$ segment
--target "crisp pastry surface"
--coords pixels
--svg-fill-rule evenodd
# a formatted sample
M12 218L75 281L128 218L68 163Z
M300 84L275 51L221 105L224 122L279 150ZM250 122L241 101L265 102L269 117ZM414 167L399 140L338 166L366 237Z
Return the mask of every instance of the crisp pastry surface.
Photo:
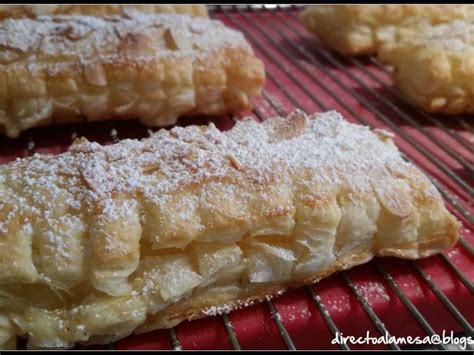
M301 19L306 28L318 37L323 44L345 55L355 55L376 53L382 44L394 42L396 29L411 26L413 22L423 19L433 24L438 24L452 21L458 19L474 19L474 5L396 5L391 5L315 5L309 6L302 12Z
M406 100L428 112L449 114L474 113L474 22L457 20L451 23L432 26L426 24L418 26L416 30L409 28L399 30L397 34L398 42L382 46L378 56L382 62L393 66L392 79Z
M136 11L148 13L177 13L186 14L203 17L209 17L207 7L201 4L182 4L178 5L164 4L150 4L134 5L128 4L100 5L96 4L92 5L48 4L37 4L33 5L0 5L0 19L11 18L30 17L34 17L42 15L62 15L60 14L73 15L104 16L105 15L126 15L132 12Z
M147 125L161 126L174 124L178 116L194 114L221 114L251 108L250 97L259 95L265 80L263 64L255 55L242 33L229 28L219 21L174 14L145 14L136 12L128 17L113 16L99 17L72 15L40 16L36 18L8 19L0 22L0 132L5 132L8 136L16 137L23 129L53 123L70 123L84 120L91 121L111 119L138 119Z
M0 341L3 347L14 346L15 336L27 336L29 348L68 348L76 343L106 343L137 332L173 326L181 321L227 311L280 293L288 288L313 282L332 273L370 260L374 255L413 258L426 257L454 244L458 237L458 223L445 207L438 191L421 171L403 159L393 142L391 133L348 123L335 111L308 115L296 110L289 117L270 119L261 124L247 118L228 132L221 132L213 125L161 130L149 138L141 140L126 140L106 147L80 138L62 155L35 155L0 167Z

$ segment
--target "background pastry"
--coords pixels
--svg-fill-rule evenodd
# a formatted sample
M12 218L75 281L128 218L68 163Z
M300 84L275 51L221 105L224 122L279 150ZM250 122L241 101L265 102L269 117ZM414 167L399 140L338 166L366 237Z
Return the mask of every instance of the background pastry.
M422 18L432 24L448 22L458 19L470 19L474 17L474 5L456 5L448 4L426 5L414 4L408 5L392 4L390 5L316 5L308 6L301 14L301 20L308 30L315 34L323 44L345 55L356 55L376 53L382 44L394 42L396 29L408 27Z
M334 111L309 116L298 110L288 117L269 120L262 124L249 120L241 121L229 132L220 132L214 126L165 129L145 140L126 140L107 147L80 139L65 153L57 156L37 155L0 166L0 315L2 319L0 337L6 347L16 335L29 336L28 347L49 348L71 347L75 342L107 343L131 333L172 326L185 319L201 317L217 307L228 311L249 301L276 294L287 288L315 281L336 271L368 261L376 254L413 258L429 256L455 243L458 236L458 223L445 207L439 193L422 172L402 159L388 132L350 124Z
M417 26L416 30L410 28L400 29L397 33L398 42L382 46L378 56L382 62L393 66L392 78L395 84L404 97L411 103L430 113L458 114L465 113L474 113L474 21L455 21L450 23L433 26L426 24Z
M170 125L176 122L178 116L196 114L221 114L251 108L249 98L260 94L265 78L263 64L255 56L250 46L242 34L225 26L220 22L183 15L161 14L162 15L135 13L127 17L41 16L36 18L8 19L0 22L0 43L3 49L0 54L0 130L15 138L23 129L53 123L64 123L113 119L137 119L146 124L156 126Z
M186 14L208 18L207 6L200 4L181 4L177 5L167 4L144 4L140 5L122 4L104 4L100 5L96 4L85 5L71 4L35 4L33 5L0 5L0 19L11 18L30 17L34 17L42 15L62 15L60 14L75 15L102 16L107 15L126 15L132 12L157 13L175 13Z

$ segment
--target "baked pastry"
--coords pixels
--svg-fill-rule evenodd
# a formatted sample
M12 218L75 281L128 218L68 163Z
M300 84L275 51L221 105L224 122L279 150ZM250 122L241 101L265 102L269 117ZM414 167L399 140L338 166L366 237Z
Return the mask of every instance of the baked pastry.
M401 158L390 133L348 123L335 111L310 115L297 110L286 118L275 118L260 124L250 119L240 122L230 131L220 132L213 125L161 130L149 138L141 140L126 140L105 147L79 138L64 155L37 155L0 166L0 339L4 346L12 346L14 336L27 335L29 348L68 348L76 343L107 343L132 333L173 326L182 321L231 310L280 293L289 288L314 282L337 271L366 262L376 255L414 259L434 254L455 243L458 237L458 223L445 207L438 191L422 172Z
M472 19L474 15L474 5L458 5L444 4L430 5L414 4L408 5L393 4L389 5L316 5L308 6L301 14L301 20L307 29L318 37L323 44L345 55L375 54L383 43L393 43L396 29L410 26L422 19L433 24L438 24L452 21L458 19Z
M250 97L259 95L265 80L263 64L255 55L242 33L229 28L219 21L191 17L187 15L153 14L134 13L126 18L117 16L101 18L97 17L63 15L3 20L0 24L0 131L11 137L16 137L23 129L53 123L67 123L84 120L91 121L111 119L138 119L147 125L160 126L174 124L179 116L197 114L223 114L251 108Z
M474 113L474 21L460 21L434 26L427 25L418 27L416 31L409 28L397 31L397 42L383 46L380 50L379 57L382 62L393 66L392 78L396 86L407 101L431 113L459 114L464 113Z
M208 18L209 17L206 5L200 4L181 4L177 5L165 4L144 4L140 5L122 4L101 4L88 4L83 5L75 4L35 4L33 5L0 5L0 19L11 18L30 17L34 17L42 15L62 15L60 14L73 15L102 16L109 15L125 15L137 11L147 13L171 13L186 14Z

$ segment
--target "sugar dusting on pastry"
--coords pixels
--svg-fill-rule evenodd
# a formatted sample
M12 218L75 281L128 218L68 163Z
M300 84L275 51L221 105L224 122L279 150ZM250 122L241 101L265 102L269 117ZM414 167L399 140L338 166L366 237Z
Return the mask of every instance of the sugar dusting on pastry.
M9 50L19 51L21 56L28 56L29 71L39 70L44 67L46 58L73 58L84 64L93 61L107 62L131 55L136 60L147 60L161 56L190 56L197 59L208 55L214 50L225 47L239 47L250 48L242 33L231 29L219 21L192 17L187 15L154 14L136 13L128 19L116 16L101 17L57 15L53 17L49 16L40 16L35 19L7 19L0 24L0 44ZM50 71L58 71L63 64L59 63L49 68ZM0 61L8 60L0 55Z
M233 310L235 310L236 307L231 306L227 305L222 305L224 306L213 306L204 310L203 311L202 313L206 315L211 316L219 315L228 313Z
M111 146L102 146L94 142L81 141L71 147L69 152L57 156L35 155L27 159L19 159L11 164L0 167L0 183L4 182L6 189L1 190L2 201L17 200L23 211L39 218L48 218L50 204L60 200L72 211L83 210L93 203L102 206L102 215L110 221L114 216L129 215L129 203L115 204L112 198L116 196L143 196L139 198L160 206L169 202L172 194L192 184L208 181L218 182L221 178L247 179L263 185L274 179L288 179L305 168L309 170L311 180L324 185L343 185L360 192L371 190L370 174L387 166L396 171L408 166L390 140L382 140L366 127L351 124L345 121L337 112L332 111L305 117L305 128L296 136L289 139L273 140L273 127L281 118L260 124L248 119L238 123L231 131L221 132L212 125L204 129L196 126L184 128L176 127L169 131L163 129L151 137L141 140L124 140ZM190 217L189 212L178 214L175 218L184 220ZM144 167L157 166L151 173ZM232 183L228 188L231 193Z
M474 43L474 22L471 20L456 20L451 22L434 25L421 21L414 24L416 26L399 29L399 43L391 44L394 46L402 46L406 45L431 47L435 48L439 46L443 51L455 53L460 53L472 50Z

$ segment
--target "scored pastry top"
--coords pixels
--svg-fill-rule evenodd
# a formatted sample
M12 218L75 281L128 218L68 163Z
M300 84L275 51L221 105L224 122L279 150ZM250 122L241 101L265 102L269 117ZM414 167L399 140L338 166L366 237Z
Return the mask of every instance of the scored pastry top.
M356 194L364 194L372 190L374 183L389 191L391 181L396 181L395 177L383 178L387 174L404 176L408 174L418 184L425 187L424 193L439 195L423 175L402 159L398 150L393 143L391 133L381 130L371 131L367 127L350 124L334 111L309 116L297 110L288 118L280 118L260 124L252 120L239 121L231 131L221 133L214 125L206 126L175 127L171 130L161 130L149 138L138 140L125 140L113 145L105 146L82 139L76 141L66 153L56 156L38 154L0 167L0 212L2 202L14 201L28 215L46 218L54 215L52 206L64 210L71 210L77 215L93 206L100 206L100 214L105 218L127 214L128 198L164 207L179 191L185 191L201 184L227 184L226 191L232 201L233 187L249 184L251 188L268 185L275 181L287 181L291 184L298 180L316 184L323 189L342 186ZM181 214L173 217L177 221L186 222L186 211L195 202L182 200L180 204ZM199 202L206 198L204 190L192 192ZM247 189L249 195L257 192ZM385 181L385 187L378 181Z
M136 12L126 17L114 16L99 17L58 15L53 17L49 16L40 16L36 18L8 19L0 23L0 63L5 65L13 61L17 64L30 63L31 68L35 63L52 62L66 62L73 61L82 63L90 61L115 62L123 58L136 60L175 55L188 55L197 56L201 53L208 52L225 47L251 48L241 33L227 27L219 21L192 17L188 15L160 14L147 14Z

